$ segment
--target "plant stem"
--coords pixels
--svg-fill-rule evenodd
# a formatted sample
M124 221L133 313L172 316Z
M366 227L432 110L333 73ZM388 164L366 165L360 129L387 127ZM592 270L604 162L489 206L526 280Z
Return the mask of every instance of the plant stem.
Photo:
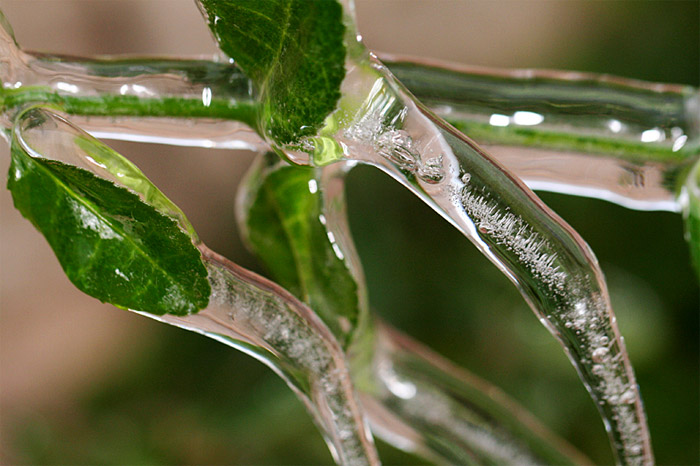
M501 70L382 55L382 60L391 71L420 101L466 134L483 144L535 147L555 151L566 151L613 156L634 162L651 161L673 162L682 161L700 151L700 92L691 86L651 83L605 75L562 71L538 70Z
M428 110L401 86L378 60L370 58L367 64L358 63L343 83L343 98L339 105L346 111L308 142L315 150L296 151L286 147L288 157L302 161L309 156L313 162L346 159L376 166L390 175L439 213L465 236L515 284L536 315L563 347L590 393L604 420L617 461L622 464L651 464L653 459L646 418L632 368L612 310L605 282L596 258L580 236L492 157Z
M700 95L695 87L647 83L606 76L565 72L521 70L506 71L385 57L388 66L419 99L457 128L484 146L533 188L603 198L635 209L680 211L676 198L680 175L700 153ZM261 150L266 146L256 132L257 108L250 83L234 65L214 61L137 58L89 59L30 54L14 50L13 73L4 72L1 109L4 114L32 102L50 102L70 114L83 116L73 120L100 137L184 145ZM182 124L183 118L197 120L196 126Z
M363 403L367 408L373 431L388 441L439 463L452 464L586 464L591 462L572 447L553 435L521 407L495 387L447 361L408 337L377 321L371 368L372 378L368 386L358 385Z
M212 291L209 306L198 313L187 316L141 314L151 318L202 334L249 354L267 365L283 378L306 406L323 434L337 463L352 465L378 465L379 461L370 433L365 430L363 419L354 392L342 350L328 329L310 309L278 285L233 263L200 244L204 262L208 269Z

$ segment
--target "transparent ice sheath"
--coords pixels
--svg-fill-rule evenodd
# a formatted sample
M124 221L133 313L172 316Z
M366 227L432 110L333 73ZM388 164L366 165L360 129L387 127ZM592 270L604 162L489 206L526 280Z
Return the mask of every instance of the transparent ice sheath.
M355 396L342 349L322 321L306 306L276 284L238 266L199 243L212 291L208 306L198 313L182 317L169 315L160 316L139 312L143 315L203 334L242 351L265 363L284 379L305 405L323 434L336 462L349 465L380 464L370 433L366 427ZM12 144L30 157L47 158L80 167L114 183L132 190L148 203L148 194L132 183L125 185L121 182L132 174L130 164L120 159L111 165L95 161L79 142L89 136L59 116L45 109L33 108L19 115L13 130ZM174 218L184 230L190 232L191 227L179 210L160 211Z
M422 103L476 141L533 189L556 191L605 199L634 209L678 211L680 207L676 200L679 172L700 155L700 92L693 86L651 83L605 75L545 70L500 70L381 55L382 59L397 77Z
M531 188L606 199L632 209L681 211L676 198L684 169L700 154L700 93L693 87L638 82L614 77L569 72L487 69L382 55L389 67L425 105L477 141ZM128 57L94 59L54 56L20 51L8 29L0 31L0 73L3 83L2 124L9 128L13 108L32 102L51 102L96 137L180 145L265 151L269 147L253 128L256 112L252 85L236 66L221 59L171 59Z
M618 462L626 464L652 463L653 459L645 414L632 368L612 310L606 286L595 256L582 239L523 184L480 148L416 101L378 60L358 50L346 65L347 75L341 87L342 95L338 110L328 117L318 136L306 139L300 145L280 147L294 163L324 165L340 160L351 160L376 166L389 174L429 205L472 241L518 288L538 317L563 346L600 411Z
M456 367L370 315L363 272L349 231L344 193L345 177L353 164L348 162L332 164L315 171L312 196L320 197L322 214L317 217L307 216L305 221L317 222L328 238L327 248L333 250L357 285L358 309L357 328L348 330L354 334L354 340L346 352L357 389L373 432L395 446L441 464L584 464L590 461L548 432L519 406L510 400L495 387ZM263 181L257 177L272 176L279 167L287 174L291 168L282 161L264 170L266 156L261 156L251 168L238 196L238 216L242 231L246 231L246 210L251 204L250 199ZM282 193L266 191L268 202L280 205L272 196L290 194L294 189L309 190L304 176L295 189L288 183ZM307 293L317 285L313 278L307 281L299 277ZM345 315L345 309L335 309L335 315ZM271 225L278 218L266 218ZM268 264L274 275L275 264ZM329 328L341 328L331 322ZM304 267L302 260L296 267Z
M370 64L357 55L348 62L348 76L343 86L344 96L361 97L362 107L351 103L328 118L331 123L303 148L287 148L288 157L302 163L325 163L347 158L381 167L418 195L473 241L518 287L545 325L562 342L602 413L620 463L652 462L652 456L644 414L631 368L610 307L607 291L595 258L581 239L533 196L524 186L484 152L421 106L397 83L377 60ZM3 40L2 72L4 91L29 91L28 85L48 90L58 98L59 105L69 97L77 103L96 97L116 96L125 117L113 121L76 104L67 111L83 116L75 120L102 135L127 139L221 147L245 147L258 149L267 146L248 126L221 116L221 112L209 112L218 95L213 90L223 75L211 74L212 82L195 86L187 73L193 62L148 69L140 76L122 62L79 62L22 54L6 36ZM661 162L660 168L644 172L648 180L656 172L667 195L651 204L628 202L618 186L619 177L612 176L603 190L621 194L608 199L633 208L657 208L680 210L675 198L676 182L667 180L680 171ZM657 138L651 144L683 141L682 148L697 138L697 118L687 133L673 133L674 125L663 123L642 130L638 138ZM538 164L553 189L574 193L578 187L555 170L548 172L547 163L556 166L559 159L542 159ZM164 102L164 96L175 99L172 107L164 106L156 112L140 111L139 101ZM697 96L681 96L691 116L697 114ZM627 162L612 160L611 173L630 172ZM171 114L184 98L198 109ZM103 101L92 106L107 115L110 110ZM236 98L224 95L227 105L236 106ZM51 63L40 73L31 65ZM196 125L183 121L180 117L199 118ZM5 99L3 122L8 125L8 107ZM553 121L567 127L567 115ZM176 84L171 87L159 81L164 76ZM240 102L251 93L240 88ZM138 98L131 101L121 98L130 95ZM230 67L226 63L205 66ZM105 67L97 72L94 63ZM639 170L630 173L638 178ZM505 115L511 121L516 115Z
M415 452L439 464L587 464L591 461L562 441L553 436L525 411L496 388L452 364L381 322L377 322L371 366L372 383L367 387L358 387L361 399L368 412L373 432L398 447Z

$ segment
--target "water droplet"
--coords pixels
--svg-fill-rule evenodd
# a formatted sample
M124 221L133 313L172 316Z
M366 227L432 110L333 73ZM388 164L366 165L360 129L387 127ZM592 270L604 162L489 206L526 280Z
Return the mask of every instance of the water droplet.
M471 174L467 172L463 176L462 174L461 180L464 184L468 184L470 182L471 178Z

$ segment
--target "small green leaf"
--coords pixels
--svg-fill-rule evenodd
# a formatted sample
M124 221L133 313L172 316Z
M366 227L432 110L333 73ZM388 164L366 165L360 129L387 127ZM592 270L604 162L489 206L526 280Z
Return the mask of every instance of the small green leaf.
M196 312L208 304L210 287L200 253L189 236L172 217L160 212L129 190L97 176L87 170L46 157L52 154L37 154L33 149L28 149L16 130L12 141L8 188L12 194L15 206L47 239L69 279L81 290L91 296L117 306L151 313L184 315ZM100 160L112 159L113 166L127 167L131 165L112 150L103 149ZM161 197L167 200L154 186L149 185L150 199ZM83 146L88 141L93 150L98 142L76 138ZM146 179L135 167L131 166L131 174ZM168 204L161 199L160 206Z
M342 344L346 344L358 318L358 288L345 262L335 251L332 232L326 229L323 196L318 169L288 165L269 152L251 169L245 188L242 216L245 236L251 247L272 274L274 279L310 306L324 321Z
M109 147L89 135L75 136L73 142L95 162L105 169L108 173L119 180L119 184L140 195L143 201L160 212L176 220L180 227L188 233L193 242L197 242L198 240L195 230L182 211L155 186L140 170L136 165Z
M345 57L343 13L342 7L336 0L199 0L208 18L209 25L217 40L222 51L235 60L256 86L263 108L260 118L261 130L277 144L293 144L302 137L316 134L327 115L334 110L340 97L340 86L345 74Z
M684 188L685 193L687 197L683 212L685 223L685 228L686 238L688 242L692 259L695 266L698 277L700 279L700 160L699 158L689 173Z

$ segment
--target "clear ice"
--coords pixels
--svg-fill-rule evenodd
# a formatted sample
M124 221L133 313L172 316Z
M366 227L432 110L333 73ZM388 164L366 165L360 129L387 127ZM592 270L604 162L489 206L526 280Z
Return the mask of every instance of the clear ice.
M374 465L379 463L371 434L365 425L354 391L342 349L325 325L308 307L276 284L236 265L198 243L212 290L208 306L196 314L180 317L169 315L160 316L139 312L143 315L206 335L249 354L267 365L285 380L308 409L322 433L336 462L351 465ZM16 134L14 140L32 157L48 158L78 166L133 192L147 202L153 199L152 186L136 167L127 163L116 153L49 110L34 108L19 115L13 130ZM76 203L72 208L84 227L100 234L113 235L112 231L104 231L102 221L94 214ZM189 232L191 226L178 209L164 197L156 207L179 222L182 229ZM131 183L123 184L122 170L126 163ZM95 149L102 150L104 163L95 163ZM174 291L167 298L178 299L178 294ZM114 273L129 280L118 268ZM192 229L192 242L199 242ZM87 142L93 152L84 150Z
M619 463L648 465L653 459L646 419L630 362L614 317L604 281L596 259L581 238L533 195L515 174L530 180L523 156L506 159L515 176L472 141L459 134L410 96L381 63L354 50L343 87L345 111L332 116L340 129L322 137L336 145L346 160L374 165L390 174L452 223L513 281L537 315L564 347L601 412ZM184 319L165 317L161 319L208 335L262 359L287 380L314 413L339 461L377 462L363 428L342 357L327 330L309 310L273 284L251 276L204 249L215 291L210 309ZM81 114L77 105L71 119L102 137L173 144L264 150L270 146L244 122L224 119L213 111L219 103L249 103L252 95L246 85L231 88L215 83L195 84L188 73L206 67L216 68L222 84L238 71L223 63L197 61L163 62L135 77L127 62L90 60L47 59L20 51L7 29L0 38L0 72L6 93L45 87L51 95L78 100L106 96L136 96L144 100L166 97L197 104L189 115L150 115L136 111L119 116ZM582 187L551 164L538 163L539 174L532 186L587 195L598 189L610 200L632 208L660 208L677 211L686 204L663 184L677 166L653 162L631 171L629 162L610 160L602 164L598 179ZM420 413L410 404L431 391L400 371L400 364L377 361L374 374L404 413ZM671 151L682 152L697 143L697 115L694 132L671 128L668 134L655 127L636 128L633 134L643 143L668 145ZM412 428L405 421L399 425L377 423L377 430L406 444L416 437L398 435ZM608 132L623 141L631 130L618 120L606 121ZM284 147L290 159L309 164L317 157ZM495 126L526 121L514 114L492 119ZM684 101L690 116L700 114L696 94ZM503 449L503 461L525 459L518 449ZM3 107L2 125L9 129L16 108ZM468 436L456 419L447 430ZM445 406L446 399L435 395L430 403ZM598 159L581 156L577 163L598 163ZM558 153L556 161L572 161L571 155ZM446 109L442 101L433 108L439 113ZM274 316L267 314L268 307L281 313ZM345 258L354 256L338 246ZM306 147L313 149L316 141L311 140Z
M426 202L470 239L489 259L513 281L543 323L564 347L601 413L618 461L625 464L647 464L653 461L646 419L631 365L612 310L602 273L592 252L581 238L517 179L484 151L427 110L397 83L386 68L373 57L366 65L352 68L342 87L348 93L364 89L366 97L353 116L342 121L345 125L333 135L345 149L347 159L378 166ZM438 175L426 179L419 173L424 159L440 161L431 165L431 173Z

